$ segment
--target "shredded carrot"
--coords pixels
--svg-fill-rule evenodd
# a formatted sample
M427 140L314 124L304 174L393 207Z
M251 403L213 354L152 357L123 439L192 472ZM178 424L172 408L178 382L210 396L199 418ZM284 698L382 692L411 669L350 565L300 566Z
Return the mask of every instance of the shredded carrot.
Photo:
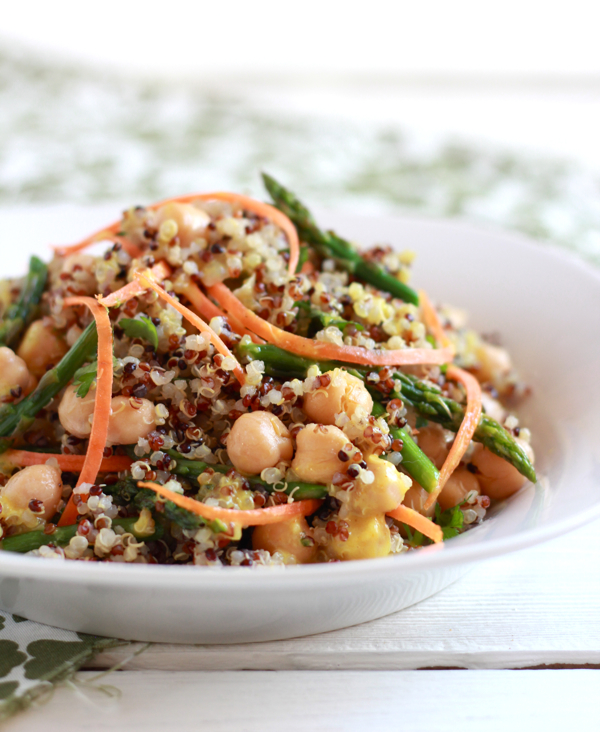
M426 517L414 510L404 505L399 505L397 508L387 514L389 516L417 530L430 539L435 543L443 542L443 532L441 528Z
M96 243L106 240L120 243L123 249L133 258L138 258L142 256L142 250L125 237L121 235L117 234L121 225L121 220L87 237L76 244L64 246L61 245L52 247L58 256L66 256L82 251Z
M190 302L202 317L208 322L214 317L222 317L226 318L235 332L240 336L249 335L254 343L264 343L264 341L246 328L233 315L227 315L216 306L200 289L195 283L191 282L182 293L186 299Z
M403 365L426 364L444 364L453 359L454 351L450 347L438 349L421 349L411 348L396 350L383 350L376 352L355 346L343 346L302 337L285 331L269 323L245 307L227 287L221 283L208 288L209 293L226 311L235 317L247 328L266 340L267 342L299 355L319 360L336 360L344 362L369 365Z
M195 283L191 282L182 292L184 296L194 307L203 318L208 322L215 317L227 317L200 289Z
M227 523L232 522L245 527L278 523L289 520L298 516L306 516L315 512L323 502L321 500L311 499L294 502L267 508L246 510L232 509L211 506L196 500L174 492L158 484L150 482L139 482L138 486L152 490L181 507L208 520L220 520Z
M113 373L113 335L108 310L91 297L71 297L64 300L65 306L84 305L90 309L95 319L98 335L98 362L97 383L94 410L94 417L87 451L81 471L77 486L85 483L94 484L102 463L104 450L106 446L111 408ZM75 523L77 516L77 510L72 495L59 521L60 526L69 525Z
M140 284L136 279L107 296L99 298L98 302L106 307L120 306L131 299L145 292L146 288ZM155 281L160 283L171 275L171 269L166 262L160 261L149 271Z
M462 384L465 388L467 396L467 404L464 417L451 449L442 467L437 488L427 498L423 508L427 509L434 504L446 483L456 468L468 448L479 423L482 411L481 388L479 383L473 375L455 366L449 366L446 374L447 378L455 380Z
M295 274L300 252L300 246L297 232L295 227L289 218L275 207L244 195L230 192L212 192L214 193L193 194L167 199L153 204L147 207L154 210L168 203L190 203L197 201L219 200L238 204L247 210L271 221L283 231L287 238L290 250L288 272L291 277ZM123 223L119 220L83 240L77 244L67 247L55 247L55 251L61 255L78 252L94 243L109 238L120 241L131 256L139 257L142 253L136 246L125 238L116 234Z
M245 375L242 368L233 354L212 328L208 325L196 314L167 293L162 287L142 273L136 272L134 274L137 281L144 286L152 289L165 301L180 313L193 325L203 333L207 334L211 342L217 350L224 356L233 359L236 365L232 371L241 385L245 384Z
M71 455L48 453L41 453L22 450L10 450L5 453L4 457L11 463L16 466L23 467L44 464L51 459L56 459L62 471L73 472L80 472L83 468L86 456L82 455ZM128 456L112 456L108 458L103 458L100 465L99 472L119 472L127 470L133 462Z
M454 353L454 348L447 335L440 321L437 313L429 298L424 290L419 290L419 300L421 307L424 322L426 326L441 346L447 348L451 348Z

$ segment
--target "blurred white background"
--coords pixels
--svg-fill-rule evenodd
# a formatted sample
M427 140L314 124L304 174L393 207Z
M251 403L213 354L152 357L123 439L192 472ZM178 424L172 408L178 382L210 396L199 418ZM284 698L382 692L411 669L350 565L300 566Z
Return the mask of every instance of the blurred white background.
M493 3L474 0L420 0L416 2L373 0L367 3L345 3L322 0L295 1L263 0L211 3L186 0L157 1L105 0L100 4L81 3L76 0L55 0L48 2L9 3L4 5L0 25L3 35L73 59L146 74L182 75L208 82L213 77L261 75L269 78L317 75L316 82L328 77L381 76L389 78L428 74L444 77L455 74L476 77L488 74L594 78L600 74L600 56L597 43L597 8L591 0L543 2L539 0L505 0Z
M5 4L0 19L0 44L25 49L39 58L174 84L192 84L205 90L228 91L268 110L397 123L426 136L440 132L573 158L600 168L600 145L595 144L600 124L600 54L598 50L598 6L590 0L543 2L536 0L505 0L499 4L474 0L348 3L308 0L299 3L264 0L211 3L184 0L133 2L129 0L105 0L100 4L57 0Z
M426 215L467 217L515 229L575 249L600 263L600 58L598 47L598 5L590 0L505 0L501 3L464 0L333 2L327 0L230 2L104 0L100 4L55 0L3 4L0 20L0 205L149 201L184 191L232 188L263 196L258 171L266 169L313 202L370 211L408 210Z

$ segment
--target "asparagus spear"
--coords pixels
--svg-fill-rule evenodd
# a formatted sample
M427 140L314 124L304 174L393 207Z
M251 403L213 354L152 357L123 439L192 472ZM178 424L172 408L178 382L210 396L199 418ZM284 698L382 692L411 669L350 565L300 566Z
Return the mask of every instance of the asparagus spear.
M4 404L0 409L0 437L8 437L24 431L33 421L38 413L47 406L60 391L72 378L75 372L87 361L93 357L97 347L97 335L96 326L93 321L83 332L69 351L62 359L57 366L44 374L35 390L27 397L17 404ZM8 446L7 441L0 441L0 451Z
M39 529L8 537L0 542L0 549L6 551L25 553L39 548L44 545L52 544L65 547L76 534L78 525L59 527L51 534L46 534L43 530ZM157 523L151 536L139 534L135 529L135 525L139 517L117 518L112 521L113 528L122 527L126 533L132 533L136 538L146 541L154 541L160 539L164 533L163 527Z
M401 381L401 398L423 416L451 431L457 432L464 417L464 409L460 404L443 396L440 389L434 385L423 382L412 376L396 372L393 377ZM533 483L538 482L535 469L524 451L509 432L496 421L483 413L473 438L492 452L510 463L524 476Z
M394 392L389 396L400 398L419 414L453 432L457 432L464 418L464 408L456 402L443 396L439 387L420 380L413 376L396 372L393 377L401 382L400 394ZM535 483L537 479L535 470L524 451L510 434L497 422L486 415L482 415L473 439L481 443L491 451L511 464L529 480ZM237 348L238 356L263 361L269 374L281 378L304 378L309 367L317 362L292 354L270 345L262 345L241 342ZM330 361L317 363L324 373L337 367L348 368L345 364ZM368 371L360 369L346 369L355 376L364 379ZM374 389L369 389L375 399L379 400L383 398L380 392Z
M299 317L303 316L310 321L309 325L314 321L318 322L322 328L326 328L330 326L334 326L338 328L342 331L348 326L352 326L359 331L364 331L364 326L359 323L345 320L339 315L330 313L326 313L314 307L311 303L304 301L298 301L294 303L294 307L298 307L299 311Z
M382 290L407 302L418 305L419 301L417 293L376 263L366 261L352 246L349 242L339 237L331 231L325 232L318 228L311 214L293 194L268 175L263 173L263 181L277 208L287 215L295 225L302 240L315 247L318 251L326 256L334 258L352 274Z
M221 520L208 521L178 506L170 500L165 501L154 492L148 489L138 487L137 481L130 478L118 480L115 484L107 485L103 487L105 493L112 496L116 505L125 506L133 503L139 510L146 508L155 512L157 504L161 504L160 515L187 530L194 531L206 525L215 533L227 531L227 526Z
M35 309L39 303L46 283L48 271L47 265L35 256L30 258L29 270L22 287L18 300L8 308L0 328L0 346L8 346L12 348L16 345L24 329L32 319Z
M170 465L169 469L173 474L190 479L195 479L209 468L220 473L226 473L234 468L230 465L210 464L205 462L186 459L176 450L164 450L174 461L174 464ZM328 496L326 485L314 484L296 481L285 482L285 490L280 491L293 496L294 500L317 499L322 499ZM258 486L273 494L276 488L280 488L281 484L274 485L262 480L259 476L248 476L247 479L251 486ZM129 446L126 451L134 459L138 459L133 450L133 446Z
M439 477L439 472L436 467L423 451L419 448L406 427L401 428L390 425L390 434L392 438L401 440L403 445L401 452L402 458L402 466L411 477L424 488L427 492L431 493L438 487ZM386 411L382 404L376 401L374 404L372 415L377 416L385 415Z

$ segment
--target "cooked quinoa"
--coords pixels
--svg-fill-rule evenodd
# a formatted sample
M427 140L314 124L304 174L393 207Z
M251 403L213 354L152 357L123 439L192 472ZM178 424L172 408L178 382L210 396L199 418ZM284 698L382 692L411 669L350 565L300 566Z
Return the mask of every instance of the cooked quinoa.
M46 268L33 260L29 277L1 284L0 423L3 453L0 457L0 548L48 558L91 561L212 566L268 566L380 557L413 551L439 538L448 539L483 522L490 505L508 498L534 475L529 432L511 411L529 391L516 374L507 351L468 328L466 314L442 303L436 307L439 334L428 318L422 297L408 297L413 254L383 242L361 252L343 240L352 268L320 230L292 219L300 235L300 263L289 272L294 250L289 233L263 205L233 195L218 201L217 194L128 209L117 225L83 243L106 242L106 251L97 257L82 245L57 252ZM111 402L93 482L85 481L100 424L101 378L95 346L70 368L96 321L91 305L68 298L106 298L113 353ZM483 414L476 433L467 436L455 468L439 483L446 461L458 453L454 442L468 404L464 372L480 385ZM399 364L369 364L369 356L402 353ZM325 357L312 359L293 344L316 343ZM361 276L368 271L399 285L386 290ZM452 365L427 361L444 346L454 357ZM218 298L224 287L238 299L233 310ZM344 362L345 353L363 353L367 363ZM209 327L196 328L187 311L202 317ZM47 387L55 373L63 380L50 393ZM402 365L404 354L413 351L418 362ZM140 283L135 295L111 296Z

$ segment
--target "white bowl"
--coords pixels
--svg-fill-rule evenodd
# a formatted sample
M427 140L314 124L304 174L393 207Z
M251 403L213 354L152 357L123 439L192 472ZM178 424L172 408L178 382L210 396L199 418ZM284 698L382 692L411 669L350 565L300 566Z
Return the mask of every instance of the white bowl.
M533 394L522 410L523 423L531 427L540 483L529 485L480 526L442 546L433 546L408 555L374 560L272 569L229 568L218 570L190 567L123 565L52 561L0 552L0 608L48 624L84 632L137 640L191 643L246 642L287 638L327 631L371 620L407 607L439 591L464 574L473 563L539 543L562 534L600 516L598 469L600 465L600 393L594 381L600 371L600 276L590 268L556 250L514 235L455 222L324 213L320 221L362 244L387 243L417 251L414 281L434 298L469 309L473 326L484 332L500 332L524 378L533 386ZM33 248L39 251L51 223L59 225L51 241L67 241L102 223L98 211L88 212L89 226L85 226L86 214L80 212L67 222L51 210L30 214L26 222L12 211L0 216L0 223L19 223L19 236L28 228Z

